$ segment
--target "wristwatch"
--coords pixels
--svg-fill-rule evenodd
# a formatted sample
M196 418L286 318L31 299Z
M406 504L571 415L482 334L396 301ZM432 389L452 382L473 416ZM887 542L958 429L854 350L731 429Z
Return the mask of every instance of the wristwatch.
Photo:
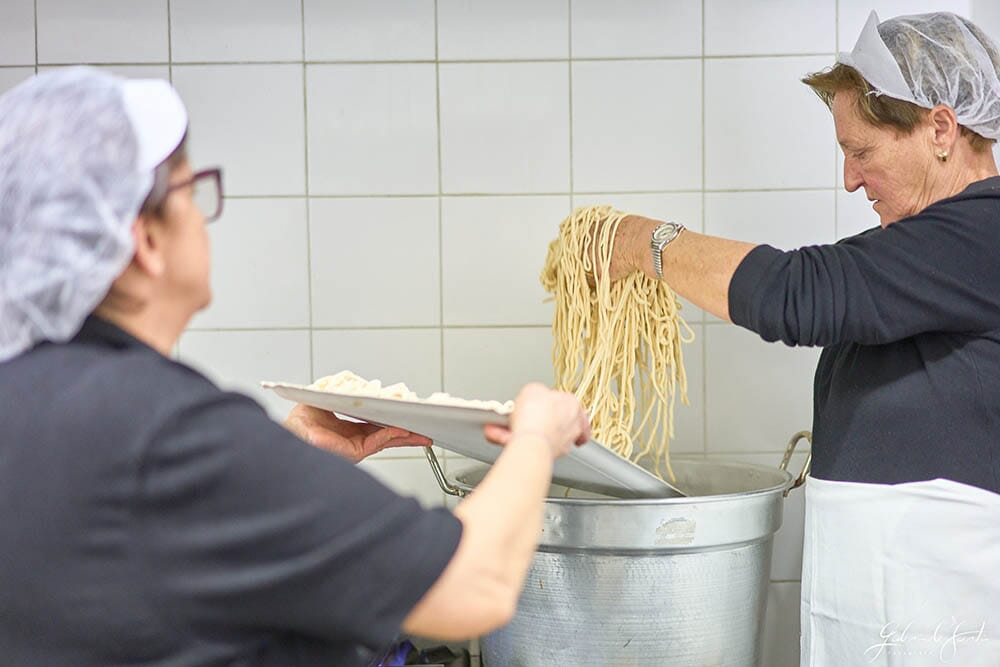
M661 254L664 247L676 238L685 228L682 224L673 222L665 222L660 224L653 230L650 243L654 268L657 279L663 280L662 267L662 259Z

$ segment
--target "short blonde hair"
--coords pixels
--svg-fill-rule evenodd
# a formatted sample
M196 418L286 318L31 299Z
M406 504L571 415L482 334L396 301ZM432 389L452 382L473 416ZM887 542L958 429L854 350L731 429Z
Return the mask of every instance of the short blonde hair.
M812 89L828 107L832 108L833 100L837 93L847 92L855 95L855 107L861 119L876 127L891 127L901 134L909 136L930 111L913 103L874 93L874 89L855 68L839 62L828 69L809 74L801 80ZM966 137L975 153L982 153L990 150L995 141L984 137L960 124L961 136Z

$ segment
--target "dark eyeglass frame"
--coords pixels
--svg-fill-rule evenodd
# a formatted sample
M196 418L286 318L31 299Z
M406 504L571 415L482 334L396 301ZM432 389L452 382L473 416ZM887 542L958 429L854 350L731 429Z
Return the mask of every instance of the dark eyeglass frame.
M202 211L206 224L217 221L221 216L223 209L223 200L222 169L218 167L201 170L194 173L192 177L181 182L168 186L162 196L161 201L165 201L168 195L173 192L188 187L192 187L196 188L199 181L209 180L214 181L218 196L214 212Z

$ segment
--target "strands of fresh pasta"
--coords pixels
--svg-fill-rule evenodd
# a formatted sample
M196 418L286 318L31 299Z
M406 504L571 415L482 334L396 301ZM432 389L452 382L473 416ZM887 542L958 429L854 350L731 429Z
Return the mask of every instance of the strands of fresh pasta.
M680 303L670 287L639 272L612 283L608 278L615 233L626 214L607 206L580 207L561 223L558 238L550 244L541 279L544 288L554 296L553 357L555 378L559 389L573 392L590 411L594 438L633 462L648 457L654 472L661 475L664 468L673 480L669 459L669 442L673 434L673 408L676 395L687 402L681 343L693 341L693 332L679 314Z

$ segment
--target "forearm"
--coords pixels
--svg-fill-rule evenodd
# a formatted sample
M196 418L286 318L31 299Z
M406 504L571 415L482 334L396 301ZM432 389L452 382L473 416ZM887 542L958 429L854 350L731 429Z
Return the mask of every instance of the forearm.
M485 575L495 577L498 583L514 587L519 592L525 573L536 548L541 528L544 499L551 483L552 459L549 446L541 436L528 434L513 437L489 473L474 492L456 508L455 513L462 521L472 540L471 544L478 550L477 561L483 563Z
M463 524L463 534L455 555L438 580L407 618L403 626L408 632L444 639L463 639L487 633L507 623L513 615L527 570L535 550L541 529L543 502L549 488L552 469L552 457L549 446L538 436L525 435L512 438L488 474L473 493L458 505L454 512Z
M665 247L661 255L664 279L675 292L701 308L725 320L730 320L728 297L730 283L737 267L756 244L719 238L685 230ZM628 244L636 265L648 276L656 278L649 242L653 231L660 221L639 216L629 216L627 220L629 233L622 241Z

